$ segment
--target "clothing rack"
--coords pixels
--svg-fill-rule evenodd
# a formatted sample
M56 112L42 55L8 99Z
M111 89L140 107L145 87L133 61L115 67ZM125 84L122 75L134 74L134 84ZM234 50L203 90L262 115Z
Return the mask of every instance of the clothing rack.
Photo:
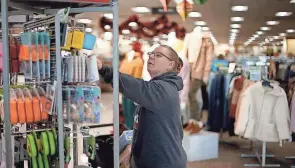
M69 12L74 14L88 12L112 12L113 14L113 84L113 100L114 124L113 122L114 130L114 168L119 168L119 98L119 74L118 69L119 65L118 40L119 31L118 33L118 0L111 0L107 3L98 1L94 2L88 1L94 5L91 7L71 8ZM51 19L46 18L45 20L38 22L29 22L23 25L30 29L36 28L39 26L43 26L49 22L47 21L53 22L52 18L54 18L55 28L55 46L54 50L51 50L51 53L56 52L56 56L53 55L56 61L53 62L56 68L57 76L56 74L57 84L56 94L57 104L57 111L58 135L59 163L59 167L62 168L66 165L63 161L65 159L64 152L64 141L63 137L64 133L64 126L62 108L62 87L61 72L62 74L61 65L61 43L60 34L61 36L60 27L60 17L57 13L58 9L47 9L35 11L39 13L44 11L45 12L40 14L47 14L52 15ZM5 65L3 69L3 79L4 101L4 131L5 145L7 149L11 149L12 145L11 141L12 137L10 117L10 102L9 81L10 83L9 74L9 58L8 17L8 0L1 0L2 33L3 63ZM10 168L13 167L14 163L12 163L12 150L7 150L5 159L6 163L6 167ZM87 0L84 0L83 3L87 2ZM53 46L54 42L50 44ZM75 1L74 3L79 3ZM56 0L57 2L60 0Z
M259 154L258 150L257 149L257 142L255 145L255 154L241 154L241 157L244 158L257 158L259 162L259 164L244 164L244 167L280 167L280 164L266 164L266 158L272 158L275 156L272 154L267 154L266 151L266 142L262 142L262 154Z

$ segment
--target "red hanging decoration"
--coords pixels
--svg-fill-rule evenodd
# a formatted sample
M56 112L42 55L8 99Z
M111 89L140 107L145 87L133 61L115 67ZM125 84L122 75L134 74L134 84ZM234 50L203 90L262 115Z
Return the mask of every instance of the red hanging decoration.
M119 32L121 35L123 30L128 30L137 37L140 38L152 38L161 34L167 34L173 31L175 31L177 38L182 39L185 37L186 31L184 27L179 27L179 25L175 22L170 22L167 16L165 15L160 16L160 17L153 21L149 22L141 22L138 17L137 15L132 15L125 21L120 24L119 28ZM100 22L100 26L102 30L106 32L112 30L110 29L106 29L106 26L112 28L112 20L102 17L99 22ZM133 22L137 23L137 27L133 27L129 26L129 22L130 23Z

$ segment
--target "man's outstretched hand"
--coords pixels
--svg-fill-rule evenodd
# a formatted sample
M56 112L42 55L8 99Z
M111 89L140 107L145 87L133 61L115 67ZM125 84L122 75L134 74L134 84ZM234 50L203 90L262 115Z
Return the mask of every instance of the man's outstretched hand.
M98 70L101 70L102 66L102 62L98 57L97 60L97 64Z

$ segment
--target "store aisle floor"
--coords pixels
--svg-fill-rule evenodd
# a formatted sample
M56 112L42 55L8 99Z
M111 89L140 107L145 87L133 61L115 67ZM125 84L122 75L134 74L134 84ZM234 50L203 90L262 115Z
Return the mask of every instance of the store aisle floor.
M188 163L188 168L243 168L245 163L258 163L256 158L251 159L241 158L240 155L243 154L251 154L255 151L249 151L250 142L248 140L244 140L237 137L227 137L227 132L224 135L224 141L229 143L220 142L219 147L219 158L210 160L191 163ZM295 157L295 142L291 143L287 143L282 146L284 147L279 147L279 143L268 143L267 146L268 153L275 155L275 158L271 158L267 159L267 163L274 163L281 164L281 168L290 168L291 162L284 159L285 156L289 156L293 154ZM105 124L105 122L112 122L112 107L113 103L112 97L112 93L103 93L102 97L102 102L104 106L102 113L102 120ZM228 144L236 144L236 146L230 145ZM237 148L238 145L241 149Z
M241 154L252 154L255 152L249 150L250 142L247 140L243 140L237 137L225 137L225 142L219 142L219 158L211 160L191 163L188 164L188 168L243 168L245 164L254 164L258 163L257 158L240 158ZM265 163L281 164L281 168L290 168L292 161L285 160L285 156L295 155L295 142L291 143L287 143L280 147L278 143L267 143L267 154L274 154L276 158L268 158ZM259 151L261 151L261 147L258 147Z

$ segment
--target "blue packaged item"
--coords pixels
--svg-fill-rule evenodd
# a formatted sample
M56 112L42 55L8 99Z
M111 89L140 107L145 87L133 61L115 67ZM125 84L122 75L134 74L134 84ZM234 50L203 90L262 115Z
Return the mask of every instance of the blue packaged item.
M83 49L93 50L91 49L93 49L96 42L96 36L88 33L85 33L84 38Z
M99 87L85 87L83 88L84 94L84 108L85 106L84 113L84 122L91 122L98 123L100 122L101 102L101 91Z

